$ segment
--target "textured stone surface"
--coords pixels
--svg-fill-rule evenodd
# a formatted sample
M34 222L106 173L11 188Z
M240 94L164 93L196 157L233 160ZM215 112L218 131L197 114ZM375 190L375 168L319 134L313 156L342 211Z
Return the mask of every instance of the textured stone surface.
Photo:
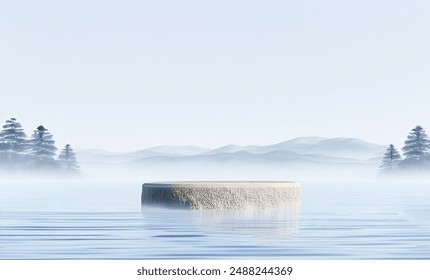
M141 200L143 205L162 205L174 207L185 207L195 209L213 209L217 210L230 209L269 208L275 208L295 206L300 205L300 184L293 182L251 181L195 181L193 182L167 182L145 183L142 188L142 195Z

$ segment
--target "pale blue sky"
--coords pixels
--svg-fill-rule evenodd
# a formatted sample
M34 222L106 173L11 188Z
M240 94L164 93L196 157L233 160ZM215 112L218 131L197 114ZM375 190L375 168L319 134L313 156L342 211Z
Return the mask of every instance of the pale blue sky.
M98 148L116 151L126 151L164 144L191 144L213 147L231 143L242 144L271 144L299 136L356 137L383 144L393 143L401 145L410 129L419 124L430 131L430 1L369 0L351 1L338 0L268 1L235 0L155 1L60 0L32 1L0 0L0 122L15 115L29 134L38 124L43 124L53 133L59 147L67 143L80 148Z

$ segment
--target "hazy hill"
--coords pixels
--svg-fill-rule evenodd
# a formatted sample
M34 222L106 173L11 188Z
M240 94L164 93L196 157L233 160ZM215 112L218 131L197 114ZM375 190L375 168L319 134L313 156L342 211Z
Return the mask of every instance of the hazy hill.
M247 146L229 145L211 150L207 148L194 146L160 146L128 153L114 153L97 150L77 150L77 156L83 170L103 176L124 176L128 178L132 177L151 176L164 179L172 178L227 179L249 179L258 178L270 179L307 178L348 178L352 176L363 177L375 175L386 147L354 138L338 138L302 137L271 145L262 146L252 145Z
M232 153L241 151L256 154L260 154L277 151L288 151L300 154L307 154L325 156L353 158L363 160L376 157L382 157L386 147L384 146L371 143L355 138L337 138L307 137L300 137L273 145L261 146L246 146L230 145L218 148L208 152L207 154L228 153Z
M124 163L136 160L153 157L157 157L188 156L195 155L207 152L211 149L202 147L195 146L159 146L137 151L125 153L115 153L101 150L93 149L78 149L77 153L79 157L79 161L85 163L85 162L98 163Z
M251 145L247 146L229 145L211 150L209 148L194 146L159 146L133 152L125 153L114 153L100 150L90 149L86 149L77 150L80 162L93 162L116 163L136 162L143 159L154 158L178 157L184 159L184 157L189 157L194 160L201 159L209 160L211 158L215 159L221 154L225 157L229 157L234 158L239 156L238 151L247 154L262 155L258 157L253 157L254 160L271 158L272 159L278 158L289 159L296 158L311 160L323 161L330 158L331 161L335 160L339 162L345 159L365 160L381 158L385 150L385 146L374 144L355 138L333 138L311 137L302 137L275 144L263 146Z

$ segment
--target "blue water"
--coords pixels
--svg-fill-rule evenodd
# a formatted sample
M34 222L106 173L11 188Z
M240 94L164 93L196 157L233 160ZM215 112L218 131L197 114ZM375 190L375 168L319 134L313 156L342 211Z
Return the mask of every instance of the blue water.
M430 182L302 182L302 203L300 207L287 209L232 211L197 211L181 209L141 208L140 202L141 182L91 182L77 181L71 182L57 181L39 182L30 181L26 182L0 182L0 259L430 259Z

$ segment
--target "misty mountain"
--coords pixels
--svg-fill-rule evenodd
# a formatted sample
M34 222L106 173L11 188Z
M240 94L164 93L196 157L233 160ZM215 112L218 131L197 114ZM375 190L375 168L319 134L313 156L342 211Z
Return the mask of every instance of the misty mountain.
M194 146L159 146L134 152L124 153L114 153L98 150L78 150L79 161L83 163L108 163L112 164L125 163L135 163L151 161L181 161L185 162L196 161L218 161L222 159L226 159L238 161L263 162L288 161L300 161L348 163L357 163L362 162L373 163L379 161L385 150L385 146L374 144L355 138L334 138L312 137L301 137L275 144L263 146L251 145L247 146L229 145L211 150L209 148Z
M350 178L354 176L361 177L375 174L386 147L354 138L338 138L302 137L267 146L250 145L248 146L230 145L211 150L207 148L194 146L160 146L127 153L115 153L98 150L77 150L77 156L83 170L102 176L124 176L140 178L142 176L151 176L155 179L160 178L167 179L189 178L208 179L263 179L316 178Z
M386 147L384 146L371 143L355 138L337 138L309 137L300 137L273 145L261 146L254 146L256 145L246 146L230 145L214 149L206 154L233 153L241 151L256 154L261 154L278 151L288 151L300 154L306 154L323 156L351 158L363 160L377 157L378 159L384 152Z
M184 156L188 156L200 154L210 151L210 149L202 147L189 145L187 146L158 146L142 150L132 152L122 153L116 153L95 149L83 149L77 150L79 157L80 162L90 162L94 163L98 162L103 163L125 163L127 162L145 158L158 157L167 157Z
M245 146L233 145L229 145L218 148L208 152L208 154L225 153L231 153L235 152L244 151L256 154L260 154L278 150L296 151L295 146L303 147L310 146L314 145L323 140L325 140L328 138L318 137L302 137L272 145L263 146L251 145Z

